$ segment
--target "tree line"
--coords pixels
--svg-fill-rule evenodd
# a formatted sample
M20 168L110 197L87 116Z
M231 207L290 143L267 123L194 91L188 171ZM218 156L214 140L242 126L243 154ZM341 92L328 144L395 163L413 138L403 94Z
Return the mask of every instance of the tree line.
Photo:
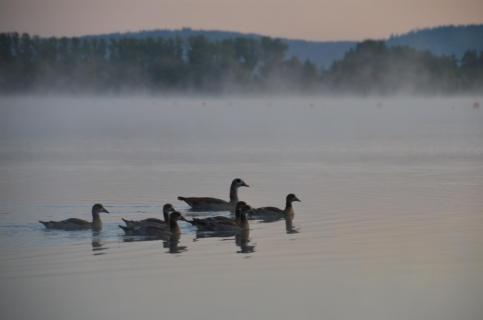
M387 94L398 92L407 93L418 93L433 94L483 92L483 51L468 50L459 61L453 56L436 56L428 51L421 51L405 46L388 46L382 41L368 40L358 44L355 48L348 51L342 60L336 61L322 77L326 88L336 92L368 94L372 93Z
M289 91L334 93L387 94L403 91L414 93L450 93L471 92L483 89L483 52L469 51L459 60L450 56L436 56L426 51L420 51L406 47L389 47L382 41L365 41L348 51L343 58L326 70L319 70L311 61L301 61L295 57L287 57L287 45L279 39L264 37L254 39L239 37L216 41L212 41L203 36L195 36L184 40L179 38L151 38L141 39L127 38L113 39L93 37L45 38L15 33L0 33L0 91L4 93L34 91L95 92L121 92L127 90L145 90L151 92L188 91L197 92L285 92Z

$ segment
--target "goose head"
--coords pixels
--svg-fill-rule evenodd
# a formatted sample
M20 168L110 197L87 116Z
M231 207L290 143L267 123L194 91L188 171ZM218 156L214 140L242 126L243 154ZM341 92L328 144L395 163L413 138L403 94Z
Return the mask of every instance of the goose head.
M110 212L106 209L105 209L103 205L99 203L95 204L94 204L92 208L92 213L94 214L98 214L102 212L107 213L109 213Z
M163 208L163 213L169 213L173 211L175 211L173 206L169 203L168 203L164 205Z
M186 221L185 219L180 212L175 211L170 214L170 221L176 221L181 220Z
M164 219L167 223L169 220L169 214L174 211L175 211L174 207L170 204L168 203L163 206L163 213Z
M287 203L291 203L297 201L297 202L301 202L301 200L297 198L297 196L295 194L291 193L292 194L288 194L286 198Z
M232 187L238 188L241 187L249 187L249 185L245 183L242 179L238 178L235 178L232 182Z

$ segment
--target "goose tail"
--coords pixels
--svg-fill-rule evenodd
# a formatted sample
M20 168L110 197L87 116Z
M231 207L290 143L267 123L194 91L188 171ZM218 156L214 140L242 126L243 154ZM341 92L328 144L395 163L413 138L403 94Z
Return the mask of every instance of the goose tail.
M47 228L48 228L50 227L52 222L50 221L43 221L39 220L38 222L42 224Z
M192 225L195 225L196 227L197 224L195 220L194 219L190 220L186 219L184 221Z
M127 235L128 232L129 234L131 230L132 229L126 226L118 225L118 227L122 229Z

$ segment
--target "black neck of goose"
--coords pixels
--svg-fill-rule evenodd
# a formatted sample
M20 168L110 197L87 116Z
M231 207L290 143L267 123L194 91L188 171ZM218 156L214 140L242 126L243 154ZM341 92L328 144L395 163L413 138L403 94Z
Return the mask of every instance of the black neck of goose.
M169 213L163 210L164 221L168 224L170 222Z
M235 221L241 221L241 214L240 209L237 209L235 212Z
M285 210L287 212L291 210L292 208L292 201L290 199L286 199L286 203Z
M177 219L169 219L170 231L175 233L179 231L179 227L177 223Z
M100 217L99 212L92 210L92 220L95 221L99 221L100 219Z
M237 192L238 188L236 184L234 183L233 182L230 188L230 202L233 203L237 203L238 201L238 194Z
M286 216L285 218L286 232L289 233L293 231L293 217L290 217Z
M246 223L248 221L247 218L246 213L244 212L242 213L240 213L240 219L242 223Z

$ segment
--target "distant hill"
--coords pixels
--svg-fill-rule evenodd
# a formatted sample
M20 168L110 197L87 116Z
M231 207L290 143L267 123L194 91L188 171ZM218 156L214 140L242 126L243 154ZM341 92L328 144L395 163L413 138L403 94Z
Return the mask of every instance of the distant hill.
M460 59L464 52L470 49L475 49L479 51L483 51L483 24L478 25L456 26L444 26L412 31L405 34L391 36L385 43L389 46L395 46L402 45L422 50L427 50L437 55L454 55ZM288 44L288 57L295 56L304 61L308 59L314 63L319 67L326 68L330 67L334 61L342 59L345 53L356 46L357 41L307 41L303 40L280 38ZM194 30L190 28L185 28L176 30L155 30L87 36L87 38L100 38L117 39L130 37L139 39L153 37L160 37L164 38L177 37L185 39L194 36L202 35L211 40L216 41L234 37L257 38L264 36L258 34L211 30Z
M392 36L385 42L389 46L408 46L420 50L426 50L438 55L453 55L460 59L466 50L473 49L483 52L483 24L478 25L456 26L444 26L412 31L405 34Z

